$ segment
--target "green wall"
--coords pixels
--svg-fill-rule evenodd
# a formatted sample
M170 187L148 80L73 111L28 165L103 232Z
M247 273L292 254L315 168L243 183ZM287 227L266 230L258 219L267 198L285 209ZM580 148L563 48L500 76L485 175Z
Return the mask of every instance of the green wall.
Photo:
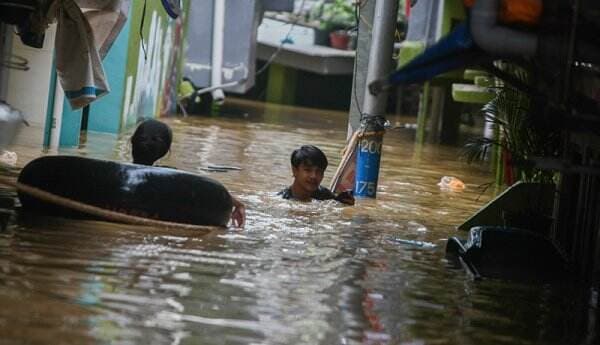
M125 112L125 118L123 122L125 126L133 125L140 118L158 117L174 111L177 86L181 73L183 54L184 41L187 23L186 11L189 7L189 0L183 0L184 15L176 20L171 19L166 13L159 1L147 1L146 6L146 12L143 16L144 1L140 1L132 3L131 24L131 34L129 38L129 49L127 59L125 88L125 98L124 105L128 107ZM141 31L144 39L140 35L140 27L143 19L143 27ZM144 46L140 45L143 39Z

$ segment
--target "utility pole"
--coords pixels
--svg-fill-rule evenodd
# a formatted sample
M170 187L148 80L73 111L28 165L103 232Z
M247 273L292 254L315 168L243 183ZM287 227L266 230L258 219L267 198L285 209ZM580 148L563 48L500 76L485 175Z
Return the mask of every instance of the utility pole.
M386 102L388 95L386 91L373 95L368 90L368 85L375 80L386 78L392 70L392 57L398 7L398 0L377 0L374 5L370 30L366 31L368 38L360 40L361 32L359 28L359 44L355 62L356 72L361 77L355 79L352 92L356 97L360 92L363 96L361 107L358 98L353 98L355 109L351 112L349 122L349 134L359 129L355 177L354 194L358 197L376 198L379 171L384 131ZM368 54L368 61L366 67L359 59L364 57ZM361 18L359 27L364 23L363 11L361 11Z
M398 7L398 0L373 0L369 1L360 1L360 13L355 61L355 72L352 90L349 119L348 138L360 127L361 113L373 115L378 114L382 116L386 108L387 92L383 92L375 96L368 93L368 83L388 75L394 69L392 57Z

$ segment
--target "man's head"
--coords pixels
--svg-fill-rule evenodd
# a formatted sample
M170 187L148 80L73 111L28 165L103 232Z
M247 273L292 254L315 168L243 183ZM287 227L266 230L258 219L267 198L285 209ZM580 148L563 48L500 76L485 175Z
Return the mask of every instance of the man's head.
M298 149L294 150L291 156L291 162L294 179L294 186L308 193L312 193L318 189L323 178L325 169L327 168L328 162L324 153L317 147L310 145L304 145Z
M133 162L137 164L149 165L153 165L155 161L161 158L169 151L172 140L172 131L167 125L159 121L151 119L147 119L139 124L131 138Z

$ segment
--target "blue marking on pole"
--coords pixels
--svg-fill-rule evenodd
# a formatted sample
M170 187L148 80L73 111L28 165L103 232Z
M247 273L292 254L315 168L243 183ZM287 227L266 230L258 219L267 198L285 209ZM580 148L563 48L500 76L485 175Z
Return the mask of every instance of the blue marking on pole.
M384 131L384 125L385 119L380 116L369 116L364 120L359 130L363 132L360 136L358 142L354 194L358 197L364 197L375 198L377 189L379 171Z

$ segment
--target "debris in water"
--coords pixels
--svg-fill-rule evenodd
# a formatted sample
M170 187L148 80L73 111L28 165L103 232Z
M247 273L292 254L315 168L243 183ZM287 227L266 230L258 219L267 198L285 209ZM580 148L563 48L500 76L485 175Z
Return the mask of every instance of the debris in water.
M437 246L433 243L424 241L415 240L411 240L396 238L390 238L389 240L392 242L401 244L405 244L419 247L428 248L433 248Z
M1 101L0 102L0 150L5 147L11 144L11 143L18 132L22 124L28 125L20 111Z
M465 189L465 184L459 179L455 177L451 176L443 176L440 181L437 185L440 186L441 191L442 190L449 191L461 191Z
M18 158L16 152L8 151L0 151L0 163L11 166L15 166Z
M211 172L220 172L237 171L241 171L242 169L243 168L232 166L213 165L209 165L206 167L201 167L200 169L204 171Z

